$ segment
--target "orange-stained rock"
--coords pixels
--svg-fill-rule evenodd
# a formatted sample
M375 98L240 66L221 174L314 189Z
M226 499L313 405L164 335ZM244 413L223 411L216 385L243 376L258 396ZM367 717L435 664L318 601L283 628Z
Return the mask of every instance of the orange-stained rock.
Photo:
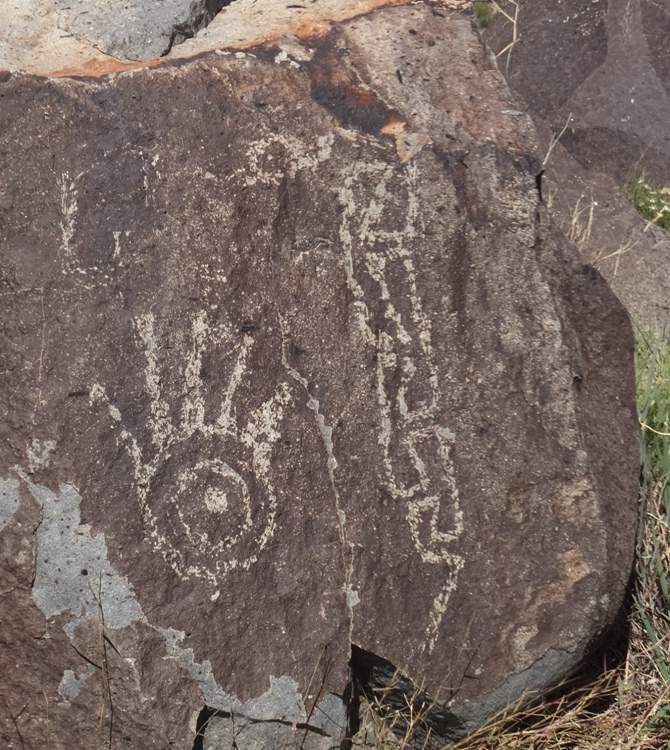
M321 0L307 4L261 0L164 0L159 3L152 0L4 0L0 7L0 68L48 76L98 76L142 67L153 58L166 59L185 59L218 49L242 50L274 41L288 34L304 39L326 34L331 23L361 16L377 8L408 4L412 0ZM196 5L206 10L206 18L194 27L201 29L189 38L178 32L181 6L181 20L186 22ZM470 7L469 0L435 0L435 7L465 10ZM146 19L153 14L163 21L153 26ZM172 6L172 11L166 12L163 6ZM178 38L171 38L170 28Z

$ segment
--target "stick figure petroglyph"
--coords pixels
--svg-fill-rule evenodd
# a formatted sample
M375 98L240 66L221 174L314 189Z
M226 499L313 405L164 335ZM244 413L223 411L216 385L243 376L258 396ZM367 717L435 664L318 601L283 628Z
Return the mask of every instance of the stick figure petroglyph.
M146 419L146 438L127 430L120 410L111 403L103 387L97 384L91 391L91 401L106 405L110 416L119 428L117 439L131 460L134 490L149 541L179 577L204 579L216 586L225 575L234 569L248 569L275 534L277 503L270 461L286 406L292 401L288 385L279 382L272 397L246 415L246 426L239 427L243 420L235 408L235 397L245 374L254 339L246 332L238 344L227 324L211 327L206 313L201 312L192 319L190 329L190 348L185 344L182 349L183 365L179 384L182 395L179 414L165 391L159 359L161 344L154 314L148 313L134 319L135 331L146 361L144 372L144 388L149 400L149 413ZM215 420L207 421L203 382L200 376L207 342L212 336L232 347L232 371Z

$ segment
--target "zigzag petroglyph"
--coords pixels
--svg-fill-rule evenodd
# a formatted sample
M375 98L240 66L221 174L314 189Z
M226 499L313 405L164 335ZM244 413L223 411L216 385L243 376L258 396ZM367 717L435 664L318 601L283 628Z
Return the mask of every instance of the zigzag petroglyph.
M423 645L430 653L436 644L441 623L464 560L451 549L462 533L463 523L451 452L455 436L446 426L439 424L440 383L431 336L431 323L423 308L418 292L413 252L409 247L417 235L416 227L420 217L417 187L419 172L416 165L410 163L403 173L407 198L404 228L389 231L381 228L383 214L388 209L388 184L397 174L393 167L379 163L355 165L337 196L345 208L340 233L344 268L356 311L359 329L367 342L377 349L377 400L381 415L381 429L378 440L383 452L383 461L387 487L392 496L406 504L406 518L414 546L424 564L439 565L444 572L444 583L434 601ZM366 271L378 285L385 317L395 335L382 331L375 335L370 324L370 314L362 287L354 272L354 247L365 250ZM391 298L387 278L401 266L410 305L409 315L400 311ZM375 198L362 207L357 204L356 187L360 178L377 181ZM396 464L408 457L417 478L411 485L401 479ZM430 396L410 407L408 394L419 385ZM394 398L389 383L391 374L400 371L400 385ZM439 477L429 471L428 462L441 466ZM445 523L446 513L451 520ZM441 497L446 492L448 499Z

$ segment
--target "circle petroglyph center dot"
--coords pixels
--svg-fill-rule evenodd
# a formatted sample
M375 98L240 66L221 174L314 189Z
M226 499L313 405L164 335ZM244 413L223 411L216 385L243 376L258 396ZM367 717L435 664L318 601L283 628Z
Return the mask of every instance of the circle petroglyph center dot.
M197 519L203 510L227 519L228 541L232 542L236 534L249 528L252 524L250 495L247 485L243 478L227 464L217 459L201 460L196 464L181 471L178 480L178 491L172 502L178 507L178 512L181 522L189 535L203 524ZM194 494L200 494L204 502L204 507L197 508L191 503L185 504L184 500ZM205 528L200 528L200 536L204 539L209 536Z
M205 492L205 505L209 511L216 513L225 513L228 509L228 502L227 493L212 487L208 487Z

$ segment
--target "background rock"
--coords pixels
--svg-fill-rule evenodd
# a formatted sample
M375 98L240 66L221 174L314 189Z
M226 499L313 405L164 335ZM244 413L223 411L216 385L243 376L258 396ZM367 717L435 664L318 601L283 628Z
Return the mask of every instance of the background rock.
M439 704L434 726L446 737L461 736L527 690L550 688L575 666L618 612L631 566L636 520L637 456L631 333L626 314L598 274L578 258L540 203L536 180L540 167L531 120L519 113L491 57L463 13L421 4L377 11L304 38L284 37L259 46L99 79L42 79L12 74L0 87L2 371L0 377L3 577L0 663L4 742L42 748L47 725L53 745L90 746L92 736L140 747L188 746L201 728L209 745L230 734L229 713L266 738L296 726L316 748L342 735L352 643L369 684L390 679L397 666Z
M179 44L207 26L214 17L231 0L106 0L54 0L60 28L78 37L82 37L103 52L117 58L133 60L150 60L167 54L174 44Z
M650 181L662 187L670 185L670 63L670 1L610 0L586 4L575 0L551 0L545 3L520 2L517 23L518 40L510 53L502 53L499 64L513 90L520 95L536 122L543 149L548 152L552 137L561 136L547 163L544 193L565 232L583 236L582 249L587 259L599 267L636 320L642 322L667 318L670 281L670 235L645 223L624 197L622 188L632 175L644 173ZM512 24L499 14L483 35L496 52L501 52L512 40ZM502 6L513 13L511 2ZM585 234L590 218L590 234Z

